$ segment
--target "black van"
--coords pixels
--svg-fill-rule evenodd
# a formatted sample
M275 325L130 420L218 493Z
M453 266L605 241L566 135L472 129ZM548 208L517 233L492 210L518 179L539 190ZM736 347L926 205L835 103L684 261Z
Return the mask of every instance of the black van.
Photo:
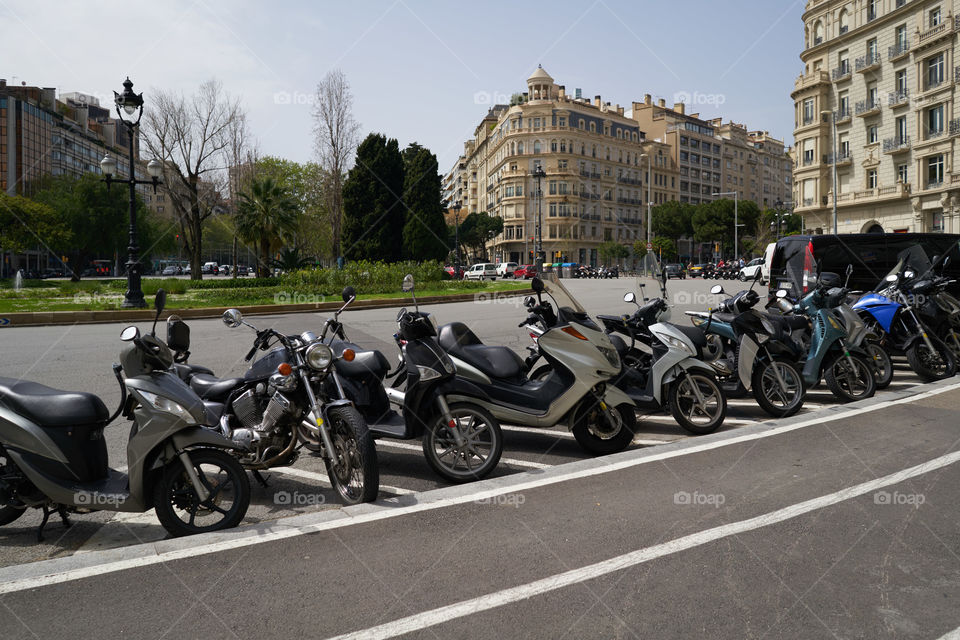
M944 274L960 280L960 235L936 233L909 233L904 234L887 234L795 235L780 239L774 250L770 267L770 296L780 287L792 292L806 293L815 284L818 264L822 271L844 274L848 264L854 265L849 287L854 290L872 291L895 266L901 251L919 244L931 260L936 256L951 256Z

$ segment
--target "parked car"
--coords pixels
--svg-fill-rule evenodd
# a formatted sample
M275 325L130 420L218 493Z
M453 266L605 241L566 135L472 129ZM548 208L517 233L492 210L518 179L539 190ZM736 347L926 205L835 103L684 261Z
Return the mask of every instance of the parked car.
M710 265L707 263L702 263L691 266L687 271L691 278L696 277L702 276L704 269L707 269Z
M186 275L190 275L191 273L192 268L190 264L187 264L183 269L183 274Z
M664 271L668 279L675 278L681 279L685 279L686 273L680 264L673 263L671 264L666 264L664 267Z
M247 266L243 265L237 265L237 275L238 277L242 276L246 276L250 275L250 270Z
M747 263L744 267L740 268L738 275L738 279L743 282L748 281L753 281L758 271L761 271L761 284L763 284L765 275L767 275L764 263L764 258L756 258Z
M514 273L518 266L518 264L514 262L503 262L498 264L496 268L498 276L502 278L508 278L506 277L514 278Z
M485 280L483 279L495 280L497 276L497 268L495 263L479 263L470 267L465 274L465 279L478 280Z
M537 273L535 265L530 264L528 265L521 265L516 268L513 273L513 278L526 279L530 279L537 275Z
M215 262L207 262L202 265L202 274L217 275L219 272L218 264Z
M455 267L452 265L445 265L444 270L451 279L458 280L464 278L464 272L463 267L457 267L456 270L459 273L455 273Z
M52 278L59 278L64 277L64 272L62 269L52 268L48 268L42 274L41 278L45 279Z
M161 275L166 276L171 276L178 275L182 274L182 270L179 266L173 265L169 265L163 269Z

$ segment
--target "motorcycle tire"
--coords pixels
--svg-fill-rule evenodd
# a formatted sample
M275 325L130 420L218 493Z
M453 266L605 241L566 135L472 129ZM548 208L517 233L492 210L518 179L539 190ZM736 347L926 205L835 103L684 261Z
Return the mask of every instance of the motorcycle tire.
M713 377L702 373L689 373L670 385L669 402L671 412L674 418L683 429L695 435L704 435L714 432L722 425L725 418L727 405L725 397L720 388ZM696 385L705 400L705 404L714 403L716 408L705 413L701 406L698 411L695 394L692 385ZM698 413L707 420L694 421L698 419Z
M960 359L960 330L948 326L939 337L953 353L955 361L956 360Z
M352 505L375 500L379 491L379 471L376 450L373 437L360 413L353 406L338 406L328 410L327 423L335 451L333 456L324 458L327 474L334 489L345 504Z
M911 367L918 376L926 382L930 382L951 377L956 374L956 360L951 349L941 340L932 334L928 334L929 339L938 353L934 356L930 354L925 341L921 339L915 341L905 354ZM933 357L942 362L942 366L937 368L930 361Z
M824 373L824 379L829 389L836 397L848 402L862 400L872 397L876 390L876 379L874 373L874 369L868 361L859 355L851 355L850 358L856 371L850 372L850 363L845 355L841 354L828 365Z
M754 369L752 383L753 394L758 404L765 412L774 417L779 418L788 417L798 412L803 406L806 391L801 373L795 365L788 361L780 359L770 361L762 361L757 363ZM789 394L789 398L785 396L781 389L773 389L770 385L779 385L777 379L772 371L773 366L776 366L790 388L785 392ZM778 406L770 398L775 394L780 395L782 402L782 406Z
M159 481L153 486L153 499L156 515L161 524L172 536L177 537L227 529L237 526L244 517L250 502L250 489L247 475L240 463L222 449L191 449L188 454L201 482L210 493L206 501L200 502L193 486L179 458L175 458L164 470ZM205 525L196 525L198 515L205 518L216 513L223 513L223 518ZM232 500L228 511L221 507L224 494ZM210 466L219 469L211 483ZM189 514L189 519L184 521L182 512Z
M13 522L19 518L24 514L26 509L22 506L19 507L11 504L4 504L0 509L0 527ZM2 448L0 448L0 470L6 475L19 475L19 469Z
M882 390L888 388L892 381L894 376L894 369L892 360L886 350L879 344L873 342L869 342L864 345L866 352L873 360L876 385L877 390Z
M610 426L604 418L606 414L592 396L586 396L575 411L572 432L577 441L584 450L593 455L606 455L624 450L632 443L636 428L636 416L633 406L626 404L611 408L611 413L618 424ZM600 424L602 419L605 424Z
M439 475L450 482L460 483L483 479L495 469L501 456L503 447L503 437L499 422L488 412L479 406L468 403L456 403L449 406L451 416L461 433L467 440L465 451L458 447L455 440L449 433L450 428L443 416L437 415L425 431L422 440L422 447L428 465ZM485 457L474 445L481 445L486 452ZM474 466L470 463L475 459L479 459L479 464ZM482 439L478 441L477 437L482 435Z

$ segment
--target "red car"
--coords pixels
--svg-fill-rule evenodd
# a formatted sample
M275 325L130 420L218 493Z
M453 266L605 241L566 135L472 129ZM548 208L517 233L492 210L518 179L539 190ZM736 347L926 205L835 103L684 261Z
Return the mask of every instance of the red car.
M537 275L536 266L531 264L532 265L521 265L516 268L513 274L514 278L521 279L531 279Z
M451 279L462 279L464 274L463 268L461 266L459 269L459 274L455 276L455 268L451 265L444 266L444 270Z

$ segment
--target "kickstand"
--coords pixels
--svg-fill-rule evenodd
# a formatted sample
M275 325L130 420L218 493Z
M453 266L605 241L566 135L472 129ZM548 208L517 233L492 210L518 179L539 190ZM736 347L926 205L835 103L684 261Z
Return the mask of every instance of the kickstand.
M59 505L54 509L50 509L48 505L43 505L43 518L37 532L37 541L40 542L44 541L43 535L43 531L49 519L50 515L55 512L59 514L65 528L68 528L72 525L68 518L65 506L63 505Z
M254 477L261 486L265 488L269 486L267 481L261 474L258 470L253 470L252 473Z

